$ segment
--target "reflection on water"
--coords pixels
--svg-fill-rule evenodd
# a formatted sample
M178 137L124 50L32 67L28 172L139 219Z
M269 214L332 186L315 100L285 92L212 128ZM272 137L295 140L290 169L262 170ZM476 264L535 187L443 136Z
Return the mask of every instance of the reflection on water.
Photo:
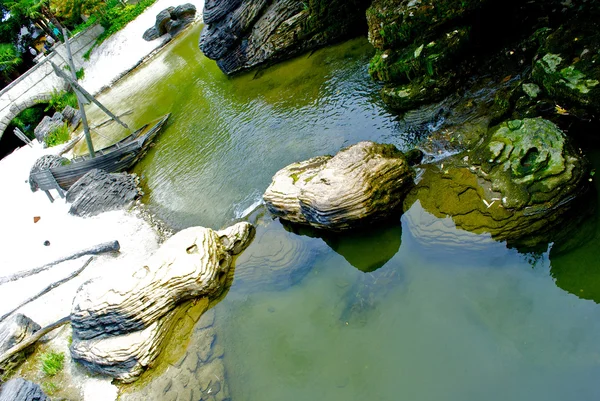
M400 120L386 112L366 71L372 49L364 37L309 54L261 72L228 79L197 50L198 26L102 97L103 102L123 109L136 108L129 121L135 126L171 111L171 122L137 170L147 193L145 200L156 213L177 229L198 224L218 228L242 217L258 225L255 241L238 259L233 286L215 308L215 329L225 350L223 359L232 401L309 400L541 400L600 399L597 381L600 374L600 307L587 299L600 300L598 249L594 240L568 254L543 253L525 256L484 234L478 235L457 229L451 218L436 218L415 202L398 224L342 235L322 235L274 221L258 201L276 171L292 162L337 152L341 147L367 139L410 148L418 135L406 125L411 119ZM183 387L176 375L165 379Z

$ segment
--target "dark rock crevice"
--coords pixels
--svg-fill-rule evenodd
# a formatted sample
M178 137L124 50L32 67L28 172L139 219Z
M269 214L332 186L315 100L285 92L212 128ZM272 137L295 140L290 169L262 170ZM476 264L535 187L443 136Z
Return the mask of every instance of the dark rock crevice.
M233 1L210 1L205 4L204 19L206 26L201 35L199 46L206 56L217 61L218 65L225 74L232 74L261 65L274 63L331 43L366 32L364 13L370 2L365 0L335 1L310 0L303 2L295 0L259 0L252 2Z

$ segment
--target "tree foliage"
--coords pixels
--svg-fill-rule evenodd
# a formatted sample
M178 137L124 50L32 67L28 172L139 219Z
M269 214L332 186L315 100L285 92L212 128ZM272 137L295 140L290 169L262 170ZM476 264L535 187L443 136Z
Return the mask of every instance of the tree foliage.
M14 73L19 65L23 62L20 54L12 43L4 44L0 44L0 72L4 79L9 79L10 74Z

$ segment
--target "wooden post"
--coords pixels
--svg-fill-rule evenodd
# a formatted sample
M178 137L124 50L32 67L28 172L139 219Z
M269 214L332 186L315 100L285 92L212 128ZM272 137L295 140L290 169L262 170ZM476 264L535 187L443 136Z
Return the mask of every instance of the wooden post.
M94 158L95 154L90 134L89 129L87 118L84 109L83 95L75 88L73 89L76 95L84 129L85 139L86 137L86 143L91 157ZM73 61L70 47L69 40L66 29L63 27L63 33L64 41L67 53L67 59L73 80L77 81L75 66Z
M112 119L124 127L124 128L129 129L127 125L109 110L92 95L90 93L77 83L76 79L73 79L63 72L51 61L50 61L57 75L62 78L66 80L72 87L78 91L87 99L94 103Z
M20 129L15 127L13 132L18 138L28 145L28 146L33 147L32 143L31 142L27 137Z

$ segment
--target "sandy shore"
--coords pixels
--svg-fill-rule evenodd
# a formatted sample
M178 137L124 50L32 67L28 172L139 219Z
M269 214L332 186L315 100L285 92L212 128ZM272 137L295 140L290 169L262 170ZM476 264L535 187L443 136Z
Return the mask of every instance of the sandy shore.
M0 278L40 266L79 250L107 241L118 240L121 247L119 254L96 256L90 265L77 277L21 308L16 312L25 314L42 326L49 324L69 314L75 292L83 282L98 276L110 275L124 265L139 265L158 248L159 240L156 230L135 212L119 211L106 213L92 218L79 218L68 214L69 205L53 191L56 201L52 204L42 191L32 193L27 182L30 168L36 159L44 154L57 153L61 148L43 149L37 142L33 148L25 146L17 150L0 161L0 187L2 191L0 198L1 221L0 240ZM142 39L143 32L154 24L156 14L167 7L182 4L173 0L158 0L152 7L121 31L111 37L93 52L85 69L86 75L83 86L93 93L109 86L163 45L166 37L148 43ZM0 317L52 283L65 277L82 266L87 256L76 260L65 262L45 272L12 282L0 285ZM61 336L48 345L67 355L67 364L73 383L83 400L116 400L117 388L110 383L110 379L89 378L82 370L69 363L66 337L70 330L63 330ZM192 1L200 13L203 7L203 1ZM39 217L39 221L34 222L34 217ZM49 240L49 247L43 244Z

